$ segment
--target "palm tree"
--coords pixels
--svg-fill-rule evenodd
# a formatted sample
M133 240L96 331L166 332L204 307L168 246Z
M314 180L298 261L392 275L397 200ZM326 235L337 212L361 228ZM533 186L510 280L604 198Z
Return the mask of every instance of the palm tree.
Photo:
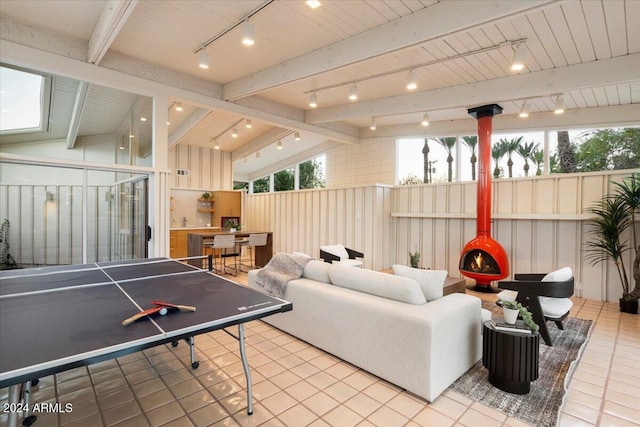
M508 175L510 179L512 176L512 167L513 165L512 154L517 151L518 146L520 145L523 138L523 136L518 137L509 140L505 139L501 139L498 141L503 143L505 152L508 157L507 167L508 165Z
M423 169L423 182L425 183L429 183L429 159L428 155L430 150L429 151L428 142L428 138L425 138L424 141L425 142L422 150L423 156L423 163L424 161Z
M452 150L456 143L457 139L456 137L444 137L442 138L431 138L435 141L442 145L446 149L448 154L447 158L448 168L448 182L452 182L452 176L453 172L452 167L453 158L452 154Z
M573 173L577 171L575 148L571 145L568 131L558 131L557 135L558 143L558 159L560 171L562 173Z
M475 181L476 179L476 163L477 161L476 150L478 142L477 136L463 136L462 140L472 153L471 159L470 159L472 174L472 180Z
M531 159L533 160L536 165L536 174L537 176L542 175L542 171L541 166L543 165L544 161L544 154L543 150L538 150L537 148L533 150Z
M491 155L494 160L495 164L495 168L493 174L494 178L499 178L500 172L499 162L506 153L506 147L503 141L501 140L493 144Z
M636 299L640 298L640 243L638 239L636 228L636 216L640 211L640 173L635 173L623 179L622 182L613 182L616 189L615 197L621 200L627 207L629 211L631 232L632 239L631 240L633 248L635 252L635 256L632 269L632 274L635 284L635 288L631 293L631 297Z
M528 160L534 160L532 156L535 150L536 152L539 146L539 143L530 142L526 142L518 146L516 150L518 154L522 157L525 163L524 166L524 170L525 176L528 176L529 167Z

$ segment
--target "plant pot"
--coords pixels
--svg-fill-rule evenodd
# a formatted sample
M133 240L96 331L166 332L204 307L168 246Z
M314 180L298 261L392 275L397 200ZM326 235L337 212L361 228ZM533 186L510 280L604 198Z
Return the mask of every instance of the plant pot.
M238 230L235 228L231 228L228 230L232 233L234 233Z
M511 324L515 324L518 317L519 312L520 311L516 309L512 309L504 307L503 308L503 315L506 323Z
M638 314L638 300L620 298L619 303L620 308L620 312L628 313L633 314Z

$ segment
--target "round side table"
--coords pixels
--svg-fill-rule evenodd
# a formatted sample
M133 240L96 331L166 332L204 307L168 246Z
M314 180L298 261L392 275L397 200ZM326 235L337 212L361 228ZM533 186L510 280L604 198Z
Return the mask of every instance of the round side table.
M511 332L494 329L489 320L483 323L483 364L489 371L489 380L492 385L506 392L517 394L527 394L530 390L530 382L538 378L539 342L540 335L536 332L528 333Z

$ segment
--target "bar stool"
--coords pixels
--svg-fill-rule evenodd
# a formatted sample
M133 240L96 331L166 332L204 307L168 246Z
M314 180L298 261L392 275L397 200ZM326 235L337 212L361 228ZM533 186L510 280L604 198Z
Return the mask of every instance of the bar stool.
M226 274L227 265L226 262L226 258L233 257L234 259L234 263L233 267L234 271L233 275L237 277L238 267L237 252L236 247L235 236L231 234L215 234L213 240L214 242L205 244L211 248L214 256L214 271L218 274ZM216 258L220 258L220 268L218 268ZM231 248L231 252L227 251Z
M257 233L255 234L250 234L248 240L244 244L249 252L249 258L250 262L249 265L241 263L241 267L244 266L250 269L256 268L255 261L255 247L266 246L267 242L268 234L266 233Z

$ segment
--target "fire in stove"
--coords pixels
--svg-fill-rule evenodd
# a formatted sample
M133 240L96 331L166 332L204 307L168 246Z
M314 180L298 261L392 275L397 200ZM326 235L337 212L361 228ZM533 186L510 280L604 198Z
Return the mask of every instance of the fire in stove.
M461 270L470 271L475 273L490 274L500 274L500 268L491 255L481 250L474 252L468 252L461 262Z

